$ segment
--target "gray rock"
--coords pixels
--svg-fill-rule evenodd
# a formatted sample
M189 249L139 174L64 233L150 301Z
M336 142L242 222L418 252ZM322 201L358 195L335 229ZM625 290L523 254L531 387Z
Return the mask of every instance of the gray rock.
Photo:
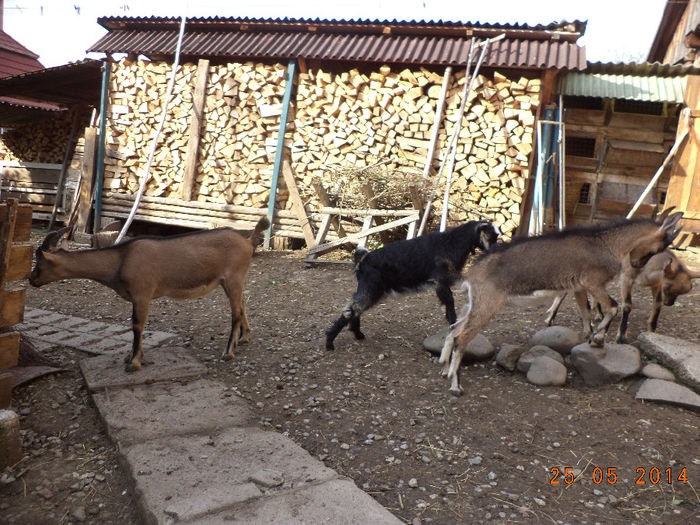
M674 404L698 410L700 409L700 396L685 386L669 381L658 379L647 379L642 383L635 396L636 399Z
M480 333L468 344L464 356L464 361L484 360L489 359L495 354L495 348L485 336ZM435 334L426 338L423 342L424 349L436 355L440 354L446 337L450 327L446 327Z
M424 349L434 354L440 354L447 334L450 330L449 326L443 328L433 335L426 337L423 342Z
M497 364L507 370L511 371L515 370L517 361L525 349L519 346L506 343L501 345L495 359Z
M583 342L583 338L581 334L567 327L559 326L550 326L535 333L530 340L530 345L533 346L541 345L546 346L556 351L562 355L569 355L573 347Z
M674 373L678 381L685 384L697 392L700 392L700 344L679 339L672 337L650 332L642 332L638 337L637 344L644 354L659 361Z
M543 345L538 345L532 347L524 352L521 355L517 362L517 370L523 373L527 373L532 363L537 357L546 356L563 364L564 363L562 355L548 347Z
M535 385L544 386L559 386L565 384L567 375L567 368L560 362L546 355L542 355L533 360L527 372L527 380Z
M608 343L602 348L594 347L587 343L583 343L574 347L571 352L573 364L582 377L587 385L594 386L613 383L638 372L641 368L641 358L638 349L632 345Z
M658 364L654 363L650 363L645 365L640 372L640 374L648 378L665 380L670 381L675 381L675 376L671 371L664 367Z

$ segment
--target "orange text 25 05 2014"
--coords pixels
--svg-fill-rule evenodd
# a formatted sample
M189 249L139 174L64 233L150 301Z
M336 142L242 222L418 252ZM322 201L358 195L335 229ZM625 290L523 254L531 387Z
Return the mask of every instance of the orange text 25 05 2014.
M671 484L675 482L688 483L687 471L685 467L672 469L671 467L662 468L656 467L636 467L635 484L640 485L650 484L655 485L661 483ZM580 479L585 473L573 467L551 467L549 470L551 476L548 482L552 485L557 485L561 484L570 485ZM594 483L599 485L604 483L611 484L616 484L618 481L618 471L617 467L595 467L591 473L592 479Z

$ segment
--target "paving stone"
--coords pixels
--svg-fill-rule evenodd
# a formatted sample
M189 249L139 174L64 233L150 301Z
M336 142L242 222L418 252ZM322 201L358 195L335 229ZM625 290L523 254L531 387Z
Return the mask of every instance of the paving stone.
M40 339L36 338L29 337L28 339L31 344L35 350L40 351L44 351L55 347L56 345L47 341L44 341ZM23 337L27 334L23 334L22 333Z
M90 333L98 332L102 330L106 329L110 327L110 325L106 323L95 321L90 321L86 324L75 328L76 331Z
M23 332L35 329L42 325L35 322L26 320L21 323L14 325L13 326L13 330Z
M71 317L69 316L52 312L48 312L48 315L37 316L30 319L41 324L48 325L52 325L66 321Z
M63 333L62 331L51 326L44 325L40 324L35 328L27 331L25 335L29 337L43 337L50 334Z
M101 338L91 343L85 348L81 350L96 355L112 354L123 349L124 347L124 341L113 338ZM132 345L127 345L128 350L131 350Z
M251 499L211 516L207 516L196 520L197 525L214 525L224 523L228 525L269 524L302 525L316 524L371 525L398 525L403 523L370 496L355 486L352 481L345 479L336 479L327 482L284 493L269 497Z
M177 379L184 379L198 377L206 373L206 367L195 359L187 349L179 347L162 347L144 353L145 362L140 370L129 373L125 371L124 358L126 354L112 353L82 360L79 365L90 391L97 391L107 388L114 388Z
M46 336L46 340L59 343L64 346L69 346L88 353L96 353L91 351L92 344L99 342L101 338L93 334L74 332L66 332L57 333L50 336ZM67 335L62 339L58 338L60 334Z
M34 318L47 316L53 313L53 312L48 311L40 309L25 308L24 317L25 320L34 320Z
M133 333L131 326L117 325L110 325L102 330L96 332L105 337L110 337L114 338L119 336L126 335L131 339Z
M637 344L643 353L649 357L654 358L673 372L678 380L700 393L700 344L672 337L650 332L642 332L638 337Z
M247 402L226 388L223 384L207 379L199 379L189 382L164 382L147 385L139 385L116 390L108 390L93 395L93 399L107 426L109 435L123 447L171 435L216 432L233 426L244 427L251 426L254 421L254 416Z
M660 379L647 379L642 384L635 395L635 399L667 403L694 409L700 411L700 396L691 389L677 383Z
M136 491L146 515L155 518L154 522L167 523L166 518L189 509L192 514L192 502L196 502L203 512L214 513L261 494L270 495L315 484L337 478L337 474L315 459L290 439L277 433L248 427L227 429L219 433L209 433L205 435L173 436L134 445L123 450L133 478L136 482ZM280 472L284 480L282 485L270 488L259 486L249 480L253 474L271 465ZM171 473L175 474L176 482L163 483ZM194 519L196 515L189 515L186 519ZM262 523L256 519L247 523Z
M60 322L53 324L58 329L65 330L69 330L74 329L79 326L85 325L91 321L82 318L74 317L68 317L68 318Z
M143 337L143 342L144 346L149 347L154 347L166 342L176 337L176 334L164 332L154 331L153 332L145 331Z

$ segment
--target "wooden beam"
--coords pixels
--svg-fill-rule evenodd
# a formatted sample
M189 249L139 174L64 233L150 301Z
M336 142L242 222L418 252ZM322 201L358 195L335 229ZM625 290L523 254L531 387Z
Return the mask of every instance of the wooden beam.
M328 252L341 245L350 242L357 242L362 238L371 235L380 231L415 222L418 220L418 214L413 211L413 215L401 218L384 224L380 226L376 226L362 231L350 234L343 238L313 247L309 251L309 255L313 254L317 255Z
M88 127L85 131L85 140L83 162L81 172L80 188L77 206L77 217L75 227L75 231L82 233L86 232L94 194L93 190L96 167L95 157L97 145L97 129L93 127Z
M197 74L191 116L187 149L185 160L185 165L183 181L180 193L183 199L187 201L192 200L192 195L193 187L196 176L196 171L199 152L199 146L201 130L203 119L203 112L206 95L206 89L208 80L209 60L205 59L200 59L197 68Z
M314 245L314 236L305 207L298 190L295 176L290 163L288 159L283 159L282 172L287 188L289 192L293 210L296 214L304 236L307 246L310 247Z
M20 335L20 332L6 332L0 334L0 370L12 367L17 365Z
M17 215L18 201L15 199L9 199L8 202L0 207L0 294L7 279L6 279L10 262L11 253L11 249L13 242L16 219Z

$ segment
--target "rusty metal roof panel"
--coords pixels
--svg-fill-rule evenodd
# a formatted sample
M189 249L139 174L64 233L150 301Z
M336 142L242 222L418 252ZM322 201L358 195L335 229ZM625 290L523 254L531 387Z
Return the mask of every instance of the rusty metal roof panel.
M185 56L216 56L238 58L308 59L446 65L460 65L466 63L471 37L451 37L408 35L300 32L274 31L257 32L249 31L192 31L184 35L181 52ZM572 42L507 38L494 44L484 58L483 66L528 68L586 69L585 49ZM170 55L174 53L177 37L176 30L160 30L127 29L111 31L90 48L89 52L132 53L148 55Z

